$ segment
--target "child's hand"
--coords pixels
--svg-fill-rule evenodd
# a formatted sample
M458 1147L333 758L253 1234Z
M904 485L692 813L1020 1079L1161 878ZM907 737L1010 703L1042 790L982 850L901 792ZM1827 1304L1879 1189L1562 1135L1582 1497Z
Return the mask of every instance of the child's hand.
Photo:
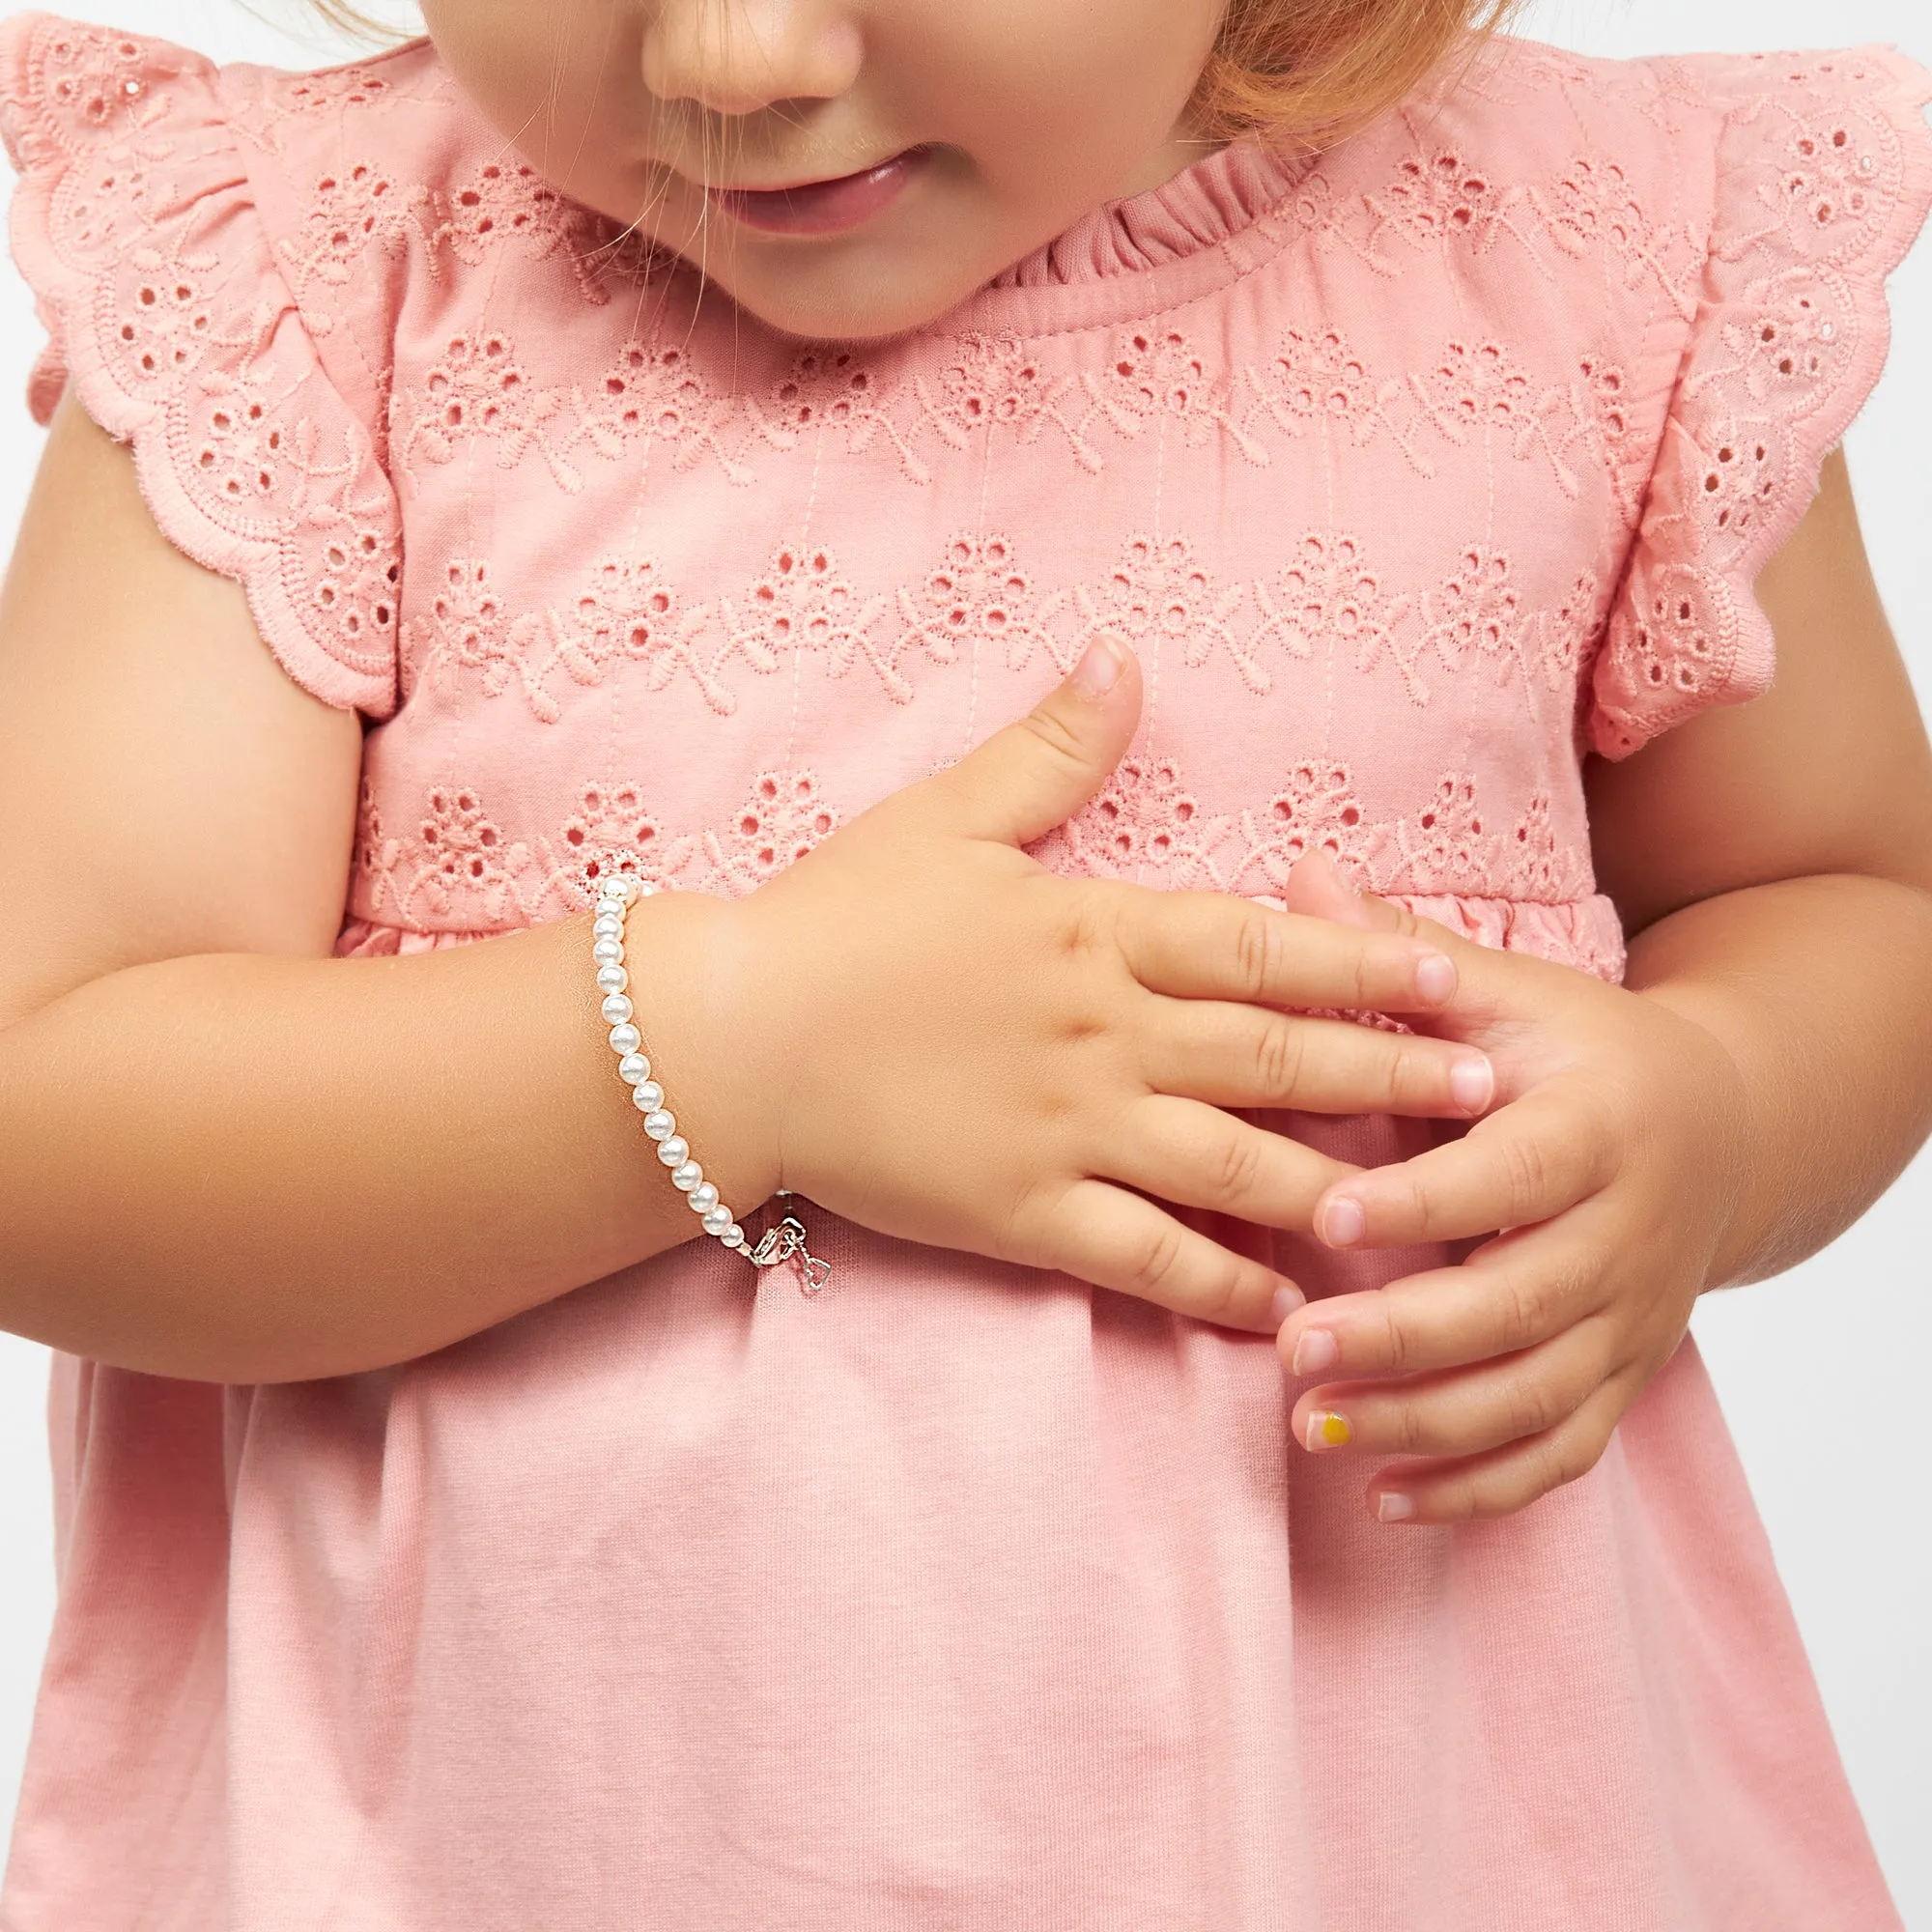
M1459 1140L1394 1166L1359 1173L1328 1191L1315 1210L1318 1235L1340 1249L1459 1239L1508 1230L1455 1265L1313 1304L1282 1328L1279 1348L1293 1373L1322 1378L1294 1404L1293 1432L1311 1450L1351 1449L1426 1458L1384 1466L1368 1486L1369 1504L1385 1520L1438 1522L1507 1515L1594 1466L1621 1415L1678 1346L1725 1232L1745 1109L1743 1079L1714 1037L1658 1003L1563 967L1472 947L1378 900L1356 899L1324 861L1302 862L1286 901L1333 919L1435 938L1457 961L1463 989L1440 1030L1489 1050L1505 1102Z
M709 1026L674 1037L662 1056L673 1106L688 1104L679 1065L705 1060L726 1085L740 1198L778 1183L879 1232L1053 1269L1207 1320L1271 1332L1300 1295L1265 1264L1231 1253L1148 1198L1304 1231L1322 1189L1354 1170L1223 1110L1258 1106L1468 1119L1489 1103L1494 1078L1478 1051L1275 1009L1363 1007L1433 1015L1452 997L1455 974L1435 943L1283 914L1226 894L1162 892L1053 874L1018 848L1065 820L1101 784L1132 736L1139 709L1138 666L1108 639L1027 721L1001 731L958 764L882 801L744 901L708 907L683 972L701 974ZM659 927L668 945L689 947L675 916Z

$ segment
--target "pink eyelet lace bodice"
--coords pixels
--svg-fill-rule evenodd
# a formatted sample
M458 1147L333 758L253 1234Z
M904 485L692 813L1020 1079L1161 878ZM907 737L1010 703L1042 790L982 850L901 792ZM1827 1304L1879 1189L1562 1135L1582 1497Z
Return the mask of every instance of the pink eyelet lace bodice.
M1101 629L1127 639L1147 671L1142 733L1100 795L1035 850L1064 872L1272 897L1304 851L1474 937L1616 978L1623 941L1592 873L1580 767L1767 687L1774 653L1751 582L1794 526L1887 350L1883 286L1932 200L1925 76L1893 52L1595 63L1516 41L1319 158L1237 145L1083 222L932 326L895 342L812 346L781 338L552 187L478 116L426 44L318 75L223 69L153 42L32 15L0 25L0 127L22 172L13 238L52 336L33 395L43 418L65 384L133 452L156 520L185 553L243 582L264 639L296 681L370 721L343 954L456 945L580 909L612 865L692 891L749 894L878 798L953 760L1037 698ZM1563 1925L1567 1930L1891 1923L1694 1350L1654 1385L1601 1468L1509 1524L1392 1540L1356 1520L1351 1481L1287 1447L1272 1350L1107 1295L838 1227L828 1233L841 1288L807 1309L750 1292L728 1258L675 1253L388 1377L221 1394L62 1364L64 1612L2 1922L15 1928L386 1926L1189 1927ZM101 1623L132 1562L166 1578L169 1627ZM1288 1123L1363 1160L1411 1142L1389 1122ZM1293 1253L1284 1264L1321 1292L1397 1266ZM139 1460L155 1431L178 1445L182 1480L157 1500ZM100 1715L133 1696L145 1728L117 1756Z

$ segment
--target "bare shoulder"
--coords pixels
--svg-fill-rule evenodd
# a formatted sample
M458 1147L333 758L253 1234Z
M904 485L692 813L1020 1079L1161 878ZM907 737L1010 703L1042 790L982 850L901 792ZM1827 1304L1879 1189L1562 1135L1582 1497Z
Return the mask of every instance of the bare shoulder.
M1622 763L1592 762L1588 772L1593 842L1600 881L1634 931L1683 905L1746 886L1810 874L1857 873L1932 888L1932 756L1918 701L1872 579L1843 451L1825 460L1820 491L1797 530L1760 576L1756 592L1776 633L1776 669L1772 690L1747 704L1706 712L1658 738Z
M7 1024L84 981L143 961L223 950L325 955L340 926L362 751L358 715L327 706L294 682L263 644L240 586L190 561L163 538L141 497L130 453L98 428L69 395L58 410L0 598L0 900L11 912L0 937L0 1024Z

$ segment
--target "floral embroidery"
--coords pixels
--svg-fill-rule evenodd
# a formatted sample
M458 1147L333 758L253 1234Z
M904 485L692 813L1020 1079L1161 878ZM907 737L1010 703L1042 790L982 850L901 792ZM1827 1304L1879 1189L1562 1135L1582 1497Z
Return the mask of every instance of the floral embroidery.
M1205 443L1225 433L1248 461L1264 466L1265 453L1235 418L1231 407L1235 383L1226 375L1211 375L1204 359L1181 331L1139 329L1122 336L1101 380L1088 383L1109 423L1120 433L1133 439L1163 420L1177 423L1188 443Z
M457 666L482 671L482 691L489 696L499 696L520 668L511 648L502 605L491 586L487 563L456 558L447 566L445 585L433 597L428 616L412 619L406 628L401 685L406 698L419 686Z
M929 484L932 472L917 456L894 418L895 389L881 383L873 368L851 350L815 348L801 354L786 376L776 384L766 404L766 438L781 447L816 433L841 435L848 453L860 454L881 438L893 447L904 474L915 484Z
M1348 875L1360 882L1368 873L1369 824L1355 796L1353 776L1349 765L1329 760L1308 760L1290 768L1285 782L1260 813L1243 813L1240 824L1248 850L1240 870L1257 872L1278 892L1295 864L1312 850L1321 850Z
M637 780L598 780L581 786L575 810L551 834L507 838L474 789L446 783L431 786L413 837L385 837L373 786L363 784L355 864L355 900L361 916L424 930L429 922L469 921L471 928L506 930L564 915L590 903L607 872L631 872L653 883L733 897L746 895L800 859L836 830L842 819L810 768L760 772L724 826L671 832Z
M1520 630L1520 597L1512 580L1511 563L1507 554L1473 547L1463 554L1457 566L1424 600L1425 626L1417 649L1431 649L1445 670L1456 671L1472 656L1498 665L1498 682L1507 672ZM1428 696L1413 676L1412 662L1403 665L1413 695Z
M1513 53L1473 86L1563 89L1580 134L1630 128L1584 159L1520 152L1425 105L1302 170L1241 245L1247 274L1293 242L1311 273L1248 281L1238 328L1203 300L1033 339L998 330L830 348L748 338L742 371L687 271L559 194L524 161L480 146L418 183L391 105L442 106L449 83L423 52L306 79L213 71L131 37L22 21L8 34L7 136L33 175L22 243L90 410L143 450L163 525L193 555L246 581L270 642L309 686L382 717L429 680L463 701L422 710L421 730L495 699L550 725L613 685L730 715L782 667L941 703L994 688L980 674L1065 668L1102 625L1181 673L1231 664L1248 695L1278 696L1288 744L1325 748L1224 799L1153 752L1128 759L1053 848L1090 873L1268 892L1313 842L1377 889L1574 905L1589 888L1567 771L1580 673L1592 669L1598 748L1621 753L1689 711L1763 680L1770 643L1747 585L1806 497L1810 469L1877 366L1880 270L1898 250L1925 163L1906 157L1918 85L1888 59L1597 65ZM696 826L622 776L573 788L529 823L513 823L493 770L470 767L408 806L363 789L356 891L416 923L510 924L578 904L597 866L643 866L679 884L750 891L838 822L810 771L764 770L735 815ZM1362 675L1427 706L1440 782L1420 798L1377 799L1350 706L1303 706L1320 685ZM1390 582L1393 536L1364 548L1365 497L1403 471L1470 499L1461 553L1410 544L1406 582ZM898 559L840 505L838 461L864 456L927 495L939 554ZM469 499L523 483L587 501L545 509L546 527L597 531L582 583L552 581ZM1603 292L1603 331L1541 355L1493 293L1518 256L1554 287ZM1465 768L1488 688L1520 680L1519 731L1566 787L1526 800ZM748 583L685 561L679 516L718 502L719 484L783 487L784 503L747 498L750 537ZM1442 319L1419 338L1353 322L1373 275L1425 277ZM789 677L731 735L747 764L778 764ZM413 326L384 344L385 301L410 277L446 320L426 352ZM1080 523L1068 556L1031 519L1042 475ZM1561 567L1528 569L1534 501L1564 516ZM272 156L293 204L253 209L246 140ZM418 533L405 627L391 457ZM1663 172L1709 129L1720 138L1715 215L1704 220L1708 168ZM561 298L576 318L562 352L528 319ZM1054 457L1012 493L1002 469L1016 447ZM1687 355L1657 447L1674 327ZM1203 476L1228 484L1224 512L1203 509Z
M1566 598L1553 610L1540 610L1531 614L1519 634L1518 645L1526 679L1537 675L1549 692L1573 697L1577 689L1579 672L1603 628L1605 597L1600 581L1594 570L1580 571Z
M438 786L429 793L427 814L418 824L416 846L423 859L418 880L438 914L446 914L461 895L493 926L508 923L516 903L516 877L527 861L527 847L520 842L507 842L496 823L487 815L475 791L466 788Z
M1302 538L1294 558L1281 570L1273 585L1257 584L1255 594L1264 618L1249 646L1252 652L1272 641L1298 660L1312 657L1319 643L1331 640L1363 669L1369 669L1383 652L1394 653L1394 629L1410 611L1409 597L1386 598L1377 575L1367 568L1359 540L1344 532L1311 531Z
M451 461L461 441L472 435L496 441L499 468L512 469L532 447L544 457L560 485L573 493L582 487L582 478L563 454L570 431L553 434L565 401L557 390L532 384L509 338L498 330L474 336L459 334L450 339L440 358L425 374L420 409L404 436L391 441L397 462L406 469L417 454L440 465Z
M1274 651L1297 663L1323 653L1367 674L1388 660L1417 706L1433 700L1426 665L1452 676L1488 663L1496 680L1574 693L1580 664L1602 622L1596 573L1585 571L1553 608L1525 610L1506 555L1474 546L1424 595L1390 594L1350 532L1307 531L1272 581L1220 584L1187 535L1129 537L1116 565L1098 581L1042 594L1009 536L959 531L946 541L937 566L915 583L869 595L854 583L827 547L781 544L745 592L709 603L688 604L654 556L605 558L572 604L507 617L484 563L456 558L424 611L407 625L402 670L405 696L423 682L476 671L486 698L518 686L535 719L560 723L570 688L596 688L625 664L640 667L652 694L687 674L718 715L733 715L741 695L729 677L735 660L757 676L771 676L796 656L816 658L836 679L864 664L897 704L915 696L906 667L918 657L938 668L980 659L1020 673L1038 657L1064 674L1099 631L1118 633L1151 665L1158 658L1193 670L1222 653L1257 698L1275 690Z
M1747 696L1769 681L1773 649L1769 622L1749 592L1757 573L1796 524L1815 486L1817 467L1876 373L1882 350L1882 273L1904 246L1902 129L1918 109L1919 90L1885 59L1861 56L1777 69L1772 81L1769 58L1685 65L1725 113L1719 167L1723 215L1704 265L1704 318L1695 331L1657 463L1631 569L1595 668L1594 746L1621 756L1673 723L1722 696Z
M1683 284L1690 250L1657 232L1637 200L1625 170L1615 162L1578 157L1558 177L1547 194L1531 196L1551 238L1566 253L1581 256L1598 249L1621 263L1624 286L1634 288L1649 274L1685 314L1692 298Z
M1492 826L1469 775L1447 773L1430 797L1406 815L1378 821L1363 810L1353 770L1346 761L1321 758L1293 762L1265 805L1220 812L1205 810L1173 759L1136 753L1123 760L1109 781L1075 816L1028 849L1051 868L1072 876L1105 876L1155 887L1279 895L1293 866L1312 849L1323 850L1359 890L1408 896L1450 894L1561 904L1589 897L1594 888L1587 857L1559 845L1553 831L1548 794L1536 793L1514 822Z
M782 544L775 550L767 573L756 581L741 602L727 599L720 607L721 620L733 645L757 671L776 670L786 653L808 650L823 657L833 677L843 676L862 655L870 664L888 694L900 703L911 701L912 690L897 669L897 649L878 644L872 633L890 606L886 596L862 597L839 572L834 554L821 547Z
M205 65L132 38L29 18L12 27L19 68L38 81L5 102L5 135L23 170L45 181L41 228L22 230L20 251L50 313L62 316L61 346L89 411L114 435L158 450L143 471L161 526L190 556L247 582L265 637L315 690L384 717L392 709L400 542L393 499L375 462L371 440L325 377L307 335L276 326L286 306L267 235L244 224L222 257L209 252L208 229L218 224L236 165L217 138L184 142L173 131L174 95L207 84Z
M1580 481L1562 458L1553 422L1571 410L1573 399L1557 386L1536 392L1529 375L1500 343L1451 340L1438 363L1420 384L1429 416L1452 441L1464 442L1477 436L1494 433L1518 460L1528 460L1539 448L1548 461L1558 486L1573 498L1580 493ZM1577 433L1576 424L1563 427L1564 440Z
M898 656L918 647L935 664L949 664L983 645L1014 671L1023 668L1037 646L1059 661L1061 655L1036 619L1030 576L1015 566L1013 545L1004 536L960 533L949 541L944 562L923 581L917 593L900 588L896 599L906 629L898 644Z
M1427 154L1419 151L1403 157L1382 188L1365 199L1378 223L1365 252L1377 266L1394 269L1379 243L1383 235L1398 237L1415 247L1430 247L1456 241L1480 253L1492 245L1509 224L1513 192L1497 184L1489 171L1449 148Z
M1205 818L1172 760L1129 753L1082 811L1030 849L1049 867L1076 876L1098 876L1139 881L1151 874L1177 888L1216 889L1222 885L1210 856L1229 835L1233 822L1227 817Z
M403 245L409 234L420 227L421 213L430 199L425 188L404 189L387 169L365 158L320 176L298 242L289 238L276 242L276 251L297 299L307 299L315 287L339 288L350 285L365 251L374 244L392 249ZM333 326L326 308L318 308L316 325L325 334Z
M1333 426L1358 447L1366 447L1384 428L1420 474L1433 474L1433 467L1416 450L1410 422L1399 420L1390 406L1404 396L1403 384L1393 380L1377 381L1339 329L1328 329L1311 336L1291 327L1273 359L1251 374L1264 412L1287 435L1299 438L1320 425Z
M1257 469L1270 467L1269 432L1295 440L1332 432L1361 449L1387 435L1421 476L1436 473L1420 439L1432 428L1457 445L1492 432L1517 461L1545 460L1567 496L1581 489L1565 452L1579 442L1607 460L1596 399L1565 383L1536 384L1501 344L1451 342L1435 370L1404 379L1375 375L1339 329L1287 329L1271 358L1213 370L1179 330L1126 332L1102 372L1046 378L1014 339L967 338L960 358L908 382L887 378L854 350L810 349L760 394L707 375L683 338L638 336L623 344L602 377L588 384L534 385L505 332L455 336L396 409L403 421L393 439L399 464L448 463L467 438L493 439L500 468L513 469L533 449L567 495L583 492L582 456L622 463L638 442L669 446L678 472L710 458L735 485L755 483L759 453L786 454L835 438L848 455L884 445L909 482L927 487L934 472L917 446L925 436L961 450L975 435L1009 433L1030 444L1053 428L1082 469L1101 474L1107 459L1094 438L1102 427L1130 441L1170 425L1189 447L1224 440ZM291 262L299 276L337 278L343 235L357 247L370 214L352 224L330 215L312 253ZM409 210L395 209L389 239L407 230Z
M453 674L458 668L480 670L483 694L495 698L517 678L532 713L542 724L559 723L564 713L551 680L560 671L581 687L599 686L614 664L630 661L645 667L647 690L663 690L682 668L688 670L715 710L728 714L736 700L719 680L717 657L708 661L693 647L710 613L702 607L687 612L654 558L603 560L572 608L526 614L508 622L483 563L459 558L448 567L446 586L433 599L428 616L412 621L409 634L410 683Z
M332 70L292 76L278 92L277 104L284 113L317 115L334 112L345 107L365 107L383 101L393 93L387 80L365 65L351 65Z
M1270 688L1267 676L1245 641L1236 638L1228 621L1245 601L1244 585L1216 589L1211 572L1197 560L1188 538L1129 537L1119 561L1096 594L1079 585L1070 593L1080 625L1069 646L1056 656L1064 668L1071 666L1094 636L1105 630L1122 637L1137 652L1151 658L1163 647L1178 651L1184 664L1198 668L1219 647L1234 661L1250 689L1260 694ZM1049 618L1064 600L1057 599L1048 608Z
M1586 857L1557 843L1548 797L1538 792L1507 825L1490 825L1471 778L1451 773L1406 815L1377 821L1363 810L1351 767L1331 758L1294 762L1264 806L1237 810L1206 810L1172 756L1131 753L1081 811L1028 848L1042 864L1068 876L1117 879L1162 888L1278 895L1297 860L1319 845L1360 889L1405 896L1451 894L1556 905L1585 900L1594 890ZM579 787L575 808L554 831L513 835L494 816L476 789L446 782L430 786L412 837L386 837L374 785L363 785L355 857L358 912L408 925L453 921L503 930L588 905L607 871L630 871L656 884L738 897L755 891L828 838L844 818L810 769L762 771L723 824L673 829L638 780L597 780Z
M582 787L580 811L562 824L559 840L564 851L581 862L577 875L586 898L595 898L605 875L627 872L657 884L668 883L688 860L692 843L690 838L666 839L661 822L646 805L640 785L623 780L607 784L592 782Z
M973 334L960 338L952 358L942 364L933 378L920 377L915 387L923 405L923 422L951 446L963 449L974 435L984 429L1006 430L1024 447L1037 441L1051 427L1061 433L1081 468L1096 473L1103 466L1099 455L1085 439L1081 422L1066 412L1065 404L1082 386L1072 373L1052 374L1043 367L1039 355L1016 336Z
M147 46L136 39L103 32L57 26L43 45L48 103L62 116L92 129L105 129L124 120L139 121L150 117L138 110L149 95Z
M1585 355L1577 365L1582 389L1576 408L1578 418L1589 424L1600 453L1601 468L1609 484L1613 503L1625 527L1634 529L1640 518L1647 468L1646 454L1640 450L1628 396L1626 374L1620 365L1598 355Z

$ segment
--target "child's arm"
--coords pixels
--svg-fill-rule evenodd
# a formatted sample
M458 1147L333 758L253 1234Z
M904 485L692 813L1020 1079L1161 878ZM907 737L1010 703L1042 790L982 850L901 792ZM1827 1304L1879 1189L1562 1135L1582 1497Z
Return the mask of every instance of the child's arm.
M260 640L237 584L195 567L163 540L139 499L130 460L68 399L53 431L0 607L0 1323L62 1348L157 1373L221 1379L279 1379L375 1365L456 1339L695 1234L694 1218L655 1171L596 1021L587 915L495 943L400 960L330 961L347 882L361 760L359 719L314 699L282 671ZM695 1091L677 1099L734 1179L731 1150Z
M1594 1464L1617 1420L1680 1342L1697 1293L1788 1268L1852 1222L1900 1171L1932 1126L1932 752L1866 566L1842 457L1832 457L1820 499L1758 585L1778 640L1776 685L1754 703L1695 718L1621 763L1592 768L1593 828L1601 876L1634 933L1625 991L1532 962L1456 950L1464 991L1445 1029L1491 1051L1507 1104L1452 1146L1341 1184L1317 1211L1330 1237L1378 1246L1514 1229L1463 1265L1310 1306L1282 1331L1283 1352L1323 1381L1296 1405L1297 1435L1318 1445L1343 1434L1321 1418L1342 1415L1354 1447L1431 1458L1381 1471L1370 1493L1409 1497L1416 1521L1505 1514Z
M284 1380L381 1366L446 1345L696 1236L696 1221L653 1158L597 1017L588 914L461 947L386 960L334 960L361 761L357 720L316 703L268 657L235 584L198 570L163 541L138 497L130 461L69 403L56 425L0 611L0 1326L127 1367L213 1380ZM1064 1269L1205 1318L1271 1331L1280 1277L1183 1226L1146 1195L1299 1227L1340 1166L1223 1111L1264 1104L1351 1111L1365 1104L1464 1119L1488 1097L1489 1070L1468 1050L1281 1014L1275 1005L1436 1010L1454 980L1435 946L1345 932L1216 895L1171 895L1054 878L1014 847L1063 819L1110 771L1135 727L1137 669L1117 655L1118 679L1099 696L1066 685L952 771L887 799L745 902L663 894L632 910L632 960L647 1044L696 1153L733 1207L749 1212L781 1180L870 1228ZM1455 1100L1449 1069L1474 1061L1480 1091Z

